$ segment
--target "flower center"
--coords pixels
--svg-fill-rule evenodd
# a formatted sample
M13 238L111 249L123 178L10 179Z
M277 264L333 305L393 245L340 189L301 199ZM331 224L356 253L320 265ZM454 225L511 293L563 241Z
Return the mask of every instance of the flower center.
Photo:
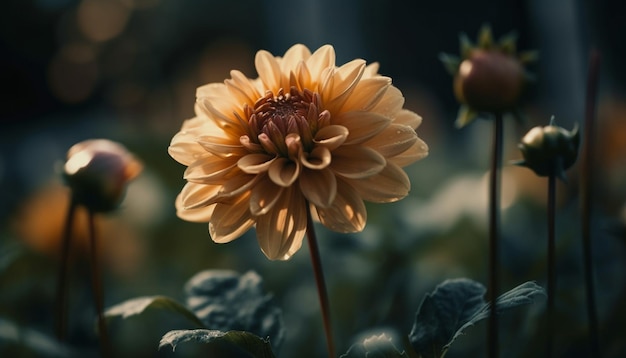
M306 89L301 91L294 87L286 94L282 88L275 94L271 91L267 91L265 95L256 102L253 108L245 107L245 113L248 118L249 140L262 146L265 151L287 157L295 155L287 143L294 140L287 140L288 137L300 142L305 151L310 151L313 146L313 139L317 131L330 123L330 112L319 110L320 98L318 94Z

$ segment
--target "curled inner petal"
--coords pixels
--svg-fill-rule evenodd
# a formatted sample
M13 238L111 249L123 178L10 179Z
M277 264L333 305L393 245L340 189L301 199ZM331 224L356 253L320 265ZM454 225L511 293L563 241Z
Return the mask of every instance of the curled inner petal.
M301 168L299 162L294 162L285 158L277 158L270 166L268 172L270 179L276 184L283 187L287 187L291 185L295 182L299 175Z
M262 173L267 171L272 163L276 157L265 154L259 153L254 154L249 154L242 157L238 160L237 165L244 173L253 174L257 174Z
M323 146L327 148L331 151L340 146L344 143L349 134L348 128L338 125L330 125L322 128L317 132L314 140L317 145Z
M306 167L310 169L315 169L320 170L326 168L330 164L332 159L332 155L329 149L323 146L319 146L314 148L312 152L307 154L307 153L302 152L299 159L302 164Z

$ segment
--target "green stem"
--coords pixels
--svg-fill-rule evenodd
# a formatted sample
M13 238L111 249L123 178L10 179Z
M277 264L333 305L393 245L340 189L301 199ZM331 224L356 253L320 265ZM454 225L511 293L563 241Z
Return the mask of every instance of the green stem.
M331 326L329 300L324 278L319 250L309 203L306 203L307 213L307 234L311 259L320 302L324 328L325 332L328 354L329 358L335 357L335 351Z
M553 357L553 341L555 325L555 300L556 278L556 255L555 234L556 192L556 177L553 170L548 177L548 203L547 212L548 234L547 261L547 358Z
M599 75L600 55L596 50L593 50L590 57L588 77L587 80L584 134L580 173L581 221L582 240L583 250L583 264L585 283L591 352L593 357L601 357L599 339L599 332L595 298L593 271L591 228L592 200L593 195L592 190L593 177L594 169L592 163L593 159L594 139L594 122L598 79Z
M500 176L502 159L503 121L501 113L496 113L494 120L493 149L490 176L489 207L489 299L492 309L491 308L488 324L488 358L497 358L499 354L498 347L499 336L497 312L496 311L496 303L498 295L499 247L499 243L500 225L499 220Z
M103 296L103 289L99 267L98 253L97 246L95 223L95 219L93 211L89 210L89 230L91 253L90 257L92 280L92 288L97 315L98 332L102 356L107 357L111 356L106 324L103 312L104 311Z
M61 251L59 269L57 278L56 301L56 335L58 340L62 342L66 340L67 320L67 279L69 263L69 255L71 239L71 235L74 222L77 204L72 193L71 195L65 223L63 237L61 245Z

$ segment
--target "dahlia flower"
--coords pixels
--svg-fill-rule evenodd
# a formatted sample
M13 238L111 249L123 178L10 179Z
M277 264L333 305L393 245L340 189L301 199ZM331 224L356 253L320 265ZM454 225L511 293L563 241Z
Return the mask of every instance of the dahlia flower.
M377 74L378 65L357 59L340 66L335 66L335 51L329 44L312 53L304 46L299 44L290 48L283 57L275 57L263 49L256 54L255 64L259 77L251 80L235 69L224 83L213 83L197 88L196 116L184 122L181 130L173 137L168 152L174 159L187 167L184 173L185 185L176 199L177 215L184 220L209 223L209 233L214 242L224 243L234 240L254 226L261 249L270 260L287 260L301 247L309 213L331 230L344 233L361 231L366 223L367 215L364 200L374 202L392 202L407 196L411 183L402 168L426 156L429 148L414 132L423 118L403 107L404 99L401 92L391 84L391 79Z

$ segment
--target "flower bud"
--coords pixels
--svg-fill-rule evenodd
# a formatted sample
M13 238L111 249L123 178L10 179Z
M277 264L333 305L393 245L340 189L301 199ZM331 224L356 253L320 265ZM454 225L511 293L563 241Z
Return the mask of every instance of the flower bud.
M477 49L472 51L468 58L462 61L454 78L454 92L458 101L467 105L477 111L494 112L501 112L512 109L516 105L521 94L525 81L524 69L520 61L514 57L495 50L487 50Z
M517 107L525 86L533 76L526 71L525 65L536 60L538 54L534 51L518 53L516 47L516 35L512 33L503 36L495 42L489 25L484 25L479 32L476 45L464 33L460 37L460 56L442 53L439 57L447 70L453 77L453 88L456 99L462 104L457 116L456 125L460 129L485 113L500 114L511 112L518 120L522 118Z
M143 167L126 148L118 143L103 139L96 139L83 141L71 147L67 155L67 160L64 166L64 176L68 185L72 190L74 199L77 203L85 206L95 212L107 212L116 209L123 199L128 182L137 176Z
M544 127L538 126L531 129L523 138L521 142L518 146L522 152L523 160L515 164L526 166L531 169L539 176L547 176L553 174L565 180L565 175L564 171L571 167L576 161L579 144L579 133L577 124L571 132L555 125L551 121L551 124Z

